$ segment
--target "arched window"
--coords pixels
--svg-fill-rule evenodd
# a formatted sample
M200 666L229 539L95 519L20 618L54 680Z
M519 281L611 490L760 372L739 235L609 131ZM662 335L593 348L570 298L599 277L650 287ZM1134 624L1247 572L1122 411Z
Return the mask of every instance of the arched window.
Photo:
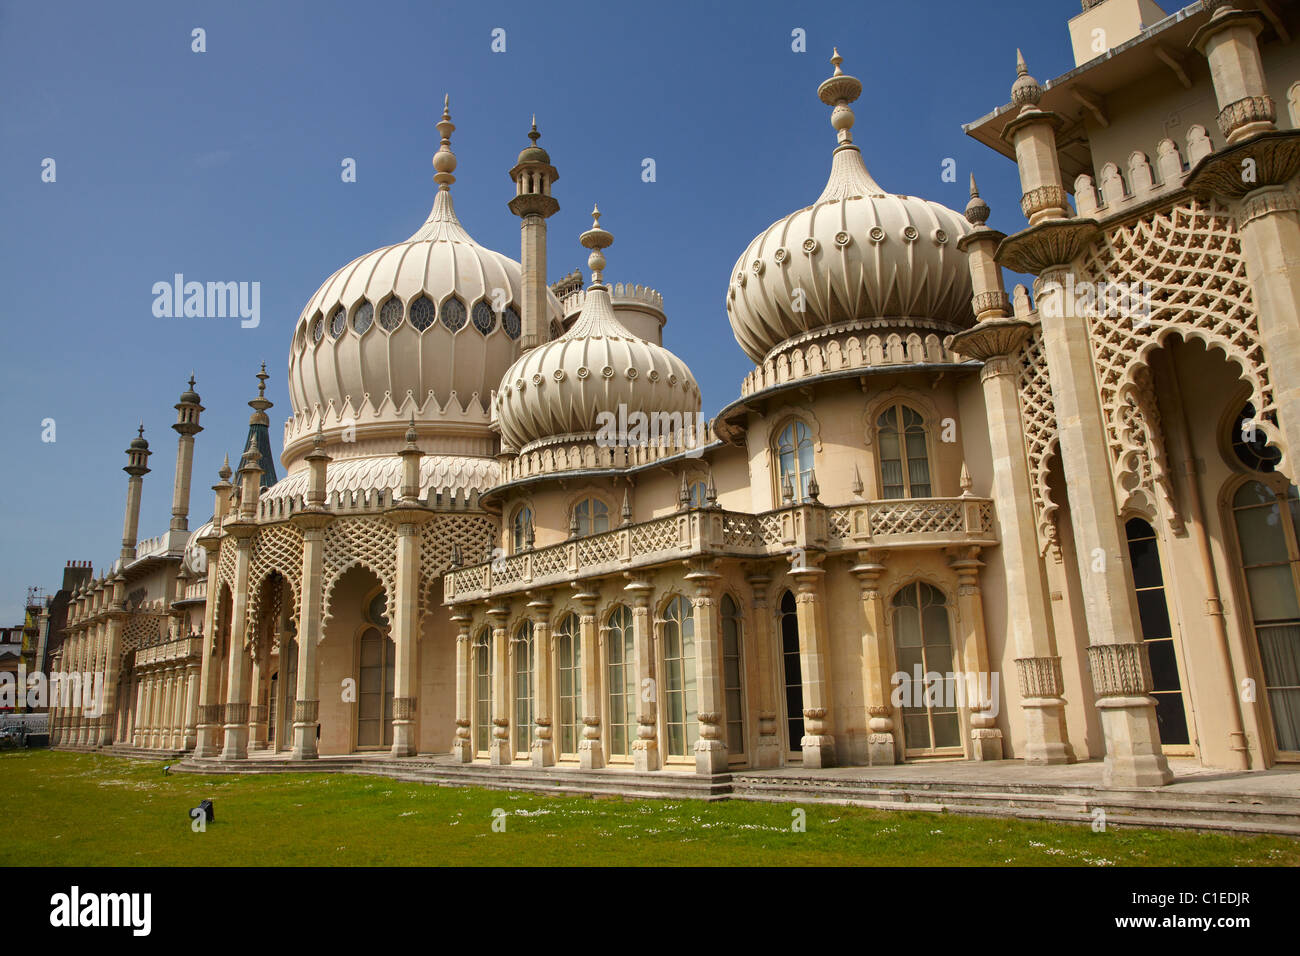
M502 313L502 327L508 338L512 339L518 339L521 331L521 322L518 313L512 306L508 306Z
M781 485L777 492L782 495L787 479L792 490L795 502L802 502L808 498L809 483L813 470L813 445L811 431L803 421L793 420L779 432L776 449L779 466L779 478Z
M559 749L561 754L577 754L582 729L582 667L579 622L576 614L569 613L561 621L555 632L555 649L558 673L559 717Z
M472 320L479 332L486 335L493 331L496 321L496 317L491 307L486 300L479 300L472 309Z
M514 709L513 720L514 750L516 754L527 754L530 748L531 734L534 717L533 682L534 664L534 638L532 621L526 620L515 630L514 645L514 692L513 697Z
M578 502L574 507L574 524L578 536L584 536L609 531L609 513L608 506L598 498L587 498Z
M962 745L948 613L942 592L928 584L917 581L900 589L892 600L897 673L895 694L901 694L905 748L908 753L933 753L961 751Z
M442 323L449 331L456 332L466 324L467 315L465 306L457 297L453 296L445 300L442 304L439 312L439 316Z
M520 553L531 547L533 530L533 512L526 506L520 506L516 511L512 520L512 553Z
M364 333L372 325L374 316L374 306L368 301L363 301L356 310L353 317L353 328L359 334Z
M689 487L689 506L692 508L702 508L706 506L708 498L707 482L700 480L692 483Z
M803 720L803 696L799 631L795 598L788 589L783 595L780 606L779 618L782 647L783 685L785 694L786 716L786 744L787 754L802 754Z
M742 638L742 626L740 610L731 595L724 595L721 602L722 662L723 684L728 752L730 756L745 754L743 679Z
M346 328L346 311L344 307L340 306L333 311L330 323L330 333L333 338L337 338L342 335Z
M1125 522L1126 534L1138 606L1141 631L1149 656L1160 737L1162 745L1187 746L1190 741L1183 699L1176 651L1167 604L1156 534L1150 524L1138 517Z
M1278 751L1300 753L1300 599L1297 595L1296 576L1300 559L1296 526L1300 518L1300 498L1294 485L1285 489L1285 508L1277 493L1262 481L1246 481L1231 500L1238 550L1251 621L1259 651L1268 709L1271 716Z
M1233 451L1240 462L1249 470L1262 473L1273 473L1281 457L1280 452L1274 447L1268 444L1263 433L1257 426L1257 420L1254 405L1248 401L1237 415L1231 438Z
M634 640L633 615L628 606L620 605L609 614L606 624L607 635L606 639L609 705L607 718L611 755L631 756L632 743L636 735L637 689Z
M487 753L490 747L492 730L492 670L493 658L491 644L491 627L484 626L478 633L473 646L474 685L475 689L474 711L473 715L475 750L480 753Z
M368 603L364 617L366 624L360 636L357 699L357 747L362 748L392 746L392 719L394 688L395 647L387 632L386 599L384 592L380 590Z
M697 717L696 654L694 639L693 609L689 602L679 596L672 599L665 608L663 620L663 632L665 723L669 754L676 756L690 756L698 732Z
M897 404L888 408L877 419L877 437L881 475L881 491L883 499L929 497L932 493L924 421L921 415L907 405Z

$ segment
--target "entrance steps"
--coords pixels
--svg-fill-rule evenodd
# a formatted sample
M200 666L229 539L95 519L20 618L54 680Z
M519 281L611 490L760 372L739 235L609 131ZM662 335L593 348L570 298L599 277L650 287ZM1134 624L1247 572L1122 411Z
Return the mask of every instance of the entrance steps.
M808 775L781 775L768 772L757 774L733 773L731 798L772 802L821 803L918 812L951 813L1091 824L1103 818L1106 826L1132 826L1208 830L1300 837L1300 793L1211 793L1164 788L1136 789L1104 789L1086 786L1039 784L976 783L971 781L923 782L904 780L845 778L824 781Z

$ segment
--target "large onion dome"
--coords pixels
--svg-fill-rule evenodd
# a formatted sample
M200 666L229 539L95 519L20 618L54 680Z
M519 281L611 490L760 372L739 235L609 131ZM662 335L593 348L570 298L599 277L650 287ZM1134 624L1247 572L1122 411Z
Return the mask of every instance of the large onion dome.
M289 387L293 416L285 430L285 458L287 463L310 450L316 430L322 423L330 440L350 422L358 438L399 436L412 413L424 435L437 423L448 423L461 434L476 424L487 437L491 390L517 355L522 295L521 267L515 260L477 244L457 218L450 189L457 163L449 145L453 126L446 103L438 127L442 140L433 162L438 189L428 221L407 240L363 255L335 272L309 300L296 325L289 363ZM558 299L548 294L549 322L563 315Z
M972 228L960 213L929 200L887 193L869 174L850 132L855 118L849 104L861 95L861 82L841 71L838 52L831 58L836 72L819 87L819 98L833 107L831 123L838 133L829 180L816 202L775 222L752 241L736 263L726 299L727 313L736 339L748 356L758 364L791 337L900 324L915 328L957 331L974 321L970 311L971 285L966 258L957 248L958 240Z
M622 405L628 413L694 415L700 410L700 390L686 363L665 348L632 334L614 313L609 287L601 281L605 260L602 250L612 242L613 236L599 226L600 211L595 210L593 228L581 235L583 245L593 250L589 258L593 281L585 293L582 311L565 334L526 353L503 375L493 411L504 449L523 452L553 441L580 441L595 439L603 411L617 416Z

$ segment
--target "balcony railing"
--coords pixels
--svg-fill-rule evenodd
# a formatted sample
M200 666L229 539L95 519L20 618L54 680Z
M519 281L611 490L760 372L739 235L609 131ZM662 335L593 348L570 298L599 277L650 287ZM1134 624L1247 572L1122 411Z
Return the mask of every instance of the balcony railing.
M837 551L873 548L932 548L966 544L986 546L998 543L992 500L965 496L954 498L891 499L831 507L816 503L794 505L757 515L714 508L696 508L555 545L449 570L444 576L445 604L457 604L520 591L703 556L755 558L795 554L799 549Z

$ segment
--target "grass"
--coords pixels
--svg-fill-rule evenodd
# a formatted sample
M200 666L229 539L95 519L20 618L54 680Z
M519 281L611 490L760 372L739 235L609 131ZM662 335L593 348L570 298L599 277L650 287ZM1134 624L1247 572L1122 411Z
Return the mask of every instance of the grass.
M47 751L0 752L0 803L7 808L0 826L0 866L445 865L770 865L1169 866L1300 865L1300 842L1282 838L1116 828L1100 833L1072 825L831 806L721 802L596 799L432 786L351 774L163 775L161 762ZM216 819L203 833L193 833L187 811L205 797L213 799ZM806 810L806 832L791 830L797 809ZM493 831L494 816L505 824L504 832Z

